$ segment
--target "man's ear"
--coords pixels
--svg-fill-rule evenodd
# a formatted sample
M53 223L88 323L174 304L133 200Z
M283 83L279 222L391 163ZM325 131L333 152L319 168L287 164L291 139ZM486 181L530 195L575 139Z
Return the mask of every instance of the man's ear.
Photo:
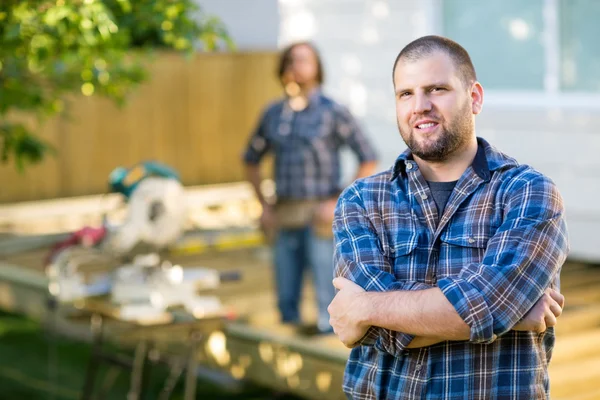
M484 91L482 86L479 82L475 82L472 86L471 91L472 107L472 111L474 115L478 114L482 111L484 98Z

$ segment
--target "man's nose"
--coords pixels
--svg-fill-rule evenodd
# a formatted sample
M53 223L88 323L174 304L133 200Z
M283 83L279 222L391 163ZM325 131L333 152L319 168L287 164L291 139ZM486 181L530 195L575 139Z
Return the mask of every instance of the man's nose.
M416 114L422 114L431 111L432 105L432 104L428 96L424 94L415 94L414 98L413 113Z

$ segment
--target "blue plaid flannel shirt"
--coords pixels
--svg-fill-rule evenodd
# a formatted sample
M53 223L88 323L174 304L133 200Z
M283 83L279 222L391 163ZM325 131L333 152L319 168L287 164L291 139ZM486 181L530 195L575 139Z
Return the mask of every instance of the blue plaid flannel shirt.
M251 137L244 155L244 161L248 164L258 164L264 155L272 150L275 158L274 168L276 189L278 198L293 199L297 200L304 199L326 198L336 195L341 191L340 182L340 149L347 145L358 157L359 162L374 161L377 157L372 147L348 109L323 95L320 90L316 90L309 98L308 107L299 112L294 112L285 100L278 101L269 106L263 114L257 129Z
M343 192L338 201L334 223L336 275L350 279L369 291L419 290L438 286L471 329L470 341L448 341L424 348L407 349L413 335L371 326L360 346L353 349L346 367L343 388L351 399L546 399L549 395L548 366L555 340L553 328L541 334L511 330L550 286L558 287L560 270L568 251L568 240L562 199L553 182L538 172L501 153L482 139L478 139L479 149L472 165L459 180L441 217L426 182L408 151L399 157L393 169L355 182Z

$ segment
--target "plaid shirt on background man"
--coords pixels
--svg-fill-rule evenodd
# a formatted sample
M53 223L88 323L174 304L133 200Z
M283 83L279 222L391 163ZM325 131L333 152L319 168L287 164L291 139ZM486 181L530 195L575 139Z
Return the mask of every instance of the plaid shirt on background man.
M308 107L299 112L294 112L286 100L280 100L269 106L262 116L258 127L251 138L244 156L244 161L249 164L258 164L266 153L273 151L275 158L275 181L278 198L299 200L325 198L337 195L340 191L340 157L339 150L346 144L357 154L359 162L376 161L376 154L355 120L347 109L325 96L318 90L309 97Z
M360 346L352 350L345 372L344 391L353 399L546 399L549 395L549 382L547 370L555 340L553 328L541 334L511 330L550 286L558 287L560 270L568 251L568 241L562 200L554 184L546 177L527 166L522 166L479 138L479 149L474 161L458 182L440 219L429 187L408 151L399 157L393 169L356 182L343 192L338 202L334 224L336 275L350 279L368 291L413 290L439 287L471 329L470 341L446 341L432 346L414 349L406 348L414 336L371 326Z

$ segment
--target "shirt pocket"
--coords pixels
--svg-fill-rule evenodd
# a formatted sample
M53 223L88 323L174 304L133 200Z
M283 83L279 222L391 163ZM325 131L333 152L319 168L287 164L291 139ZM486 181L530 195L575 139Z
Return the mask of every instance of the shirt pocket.
M492 230L486 226L479 229L475 228L468 231L461 230L460 232L451 230L445 231L440 237L441 242L438 266L438 277L455 276L459 274L463 267L469 264L476 263L480 263L483 259L488 246L488 243L492 235Z
M455 246L471 248L486 248L491 235L489 230L482 229L478 231L462 232L453 234L450 230L445 232L441 235L441 241L446 244Z
M310 142L317 141L325 141L330 140L335 128L335 122L333 118L333 114L328 110L319 109L317 110L312 110L299 114L296 121L298 127L297 132L298 136L303 139Z
M415 232L405 231L396 232L391 239L392 241L389 246L389 251L391 256L405 256L410 254L416 248L418 241L417 235Z

